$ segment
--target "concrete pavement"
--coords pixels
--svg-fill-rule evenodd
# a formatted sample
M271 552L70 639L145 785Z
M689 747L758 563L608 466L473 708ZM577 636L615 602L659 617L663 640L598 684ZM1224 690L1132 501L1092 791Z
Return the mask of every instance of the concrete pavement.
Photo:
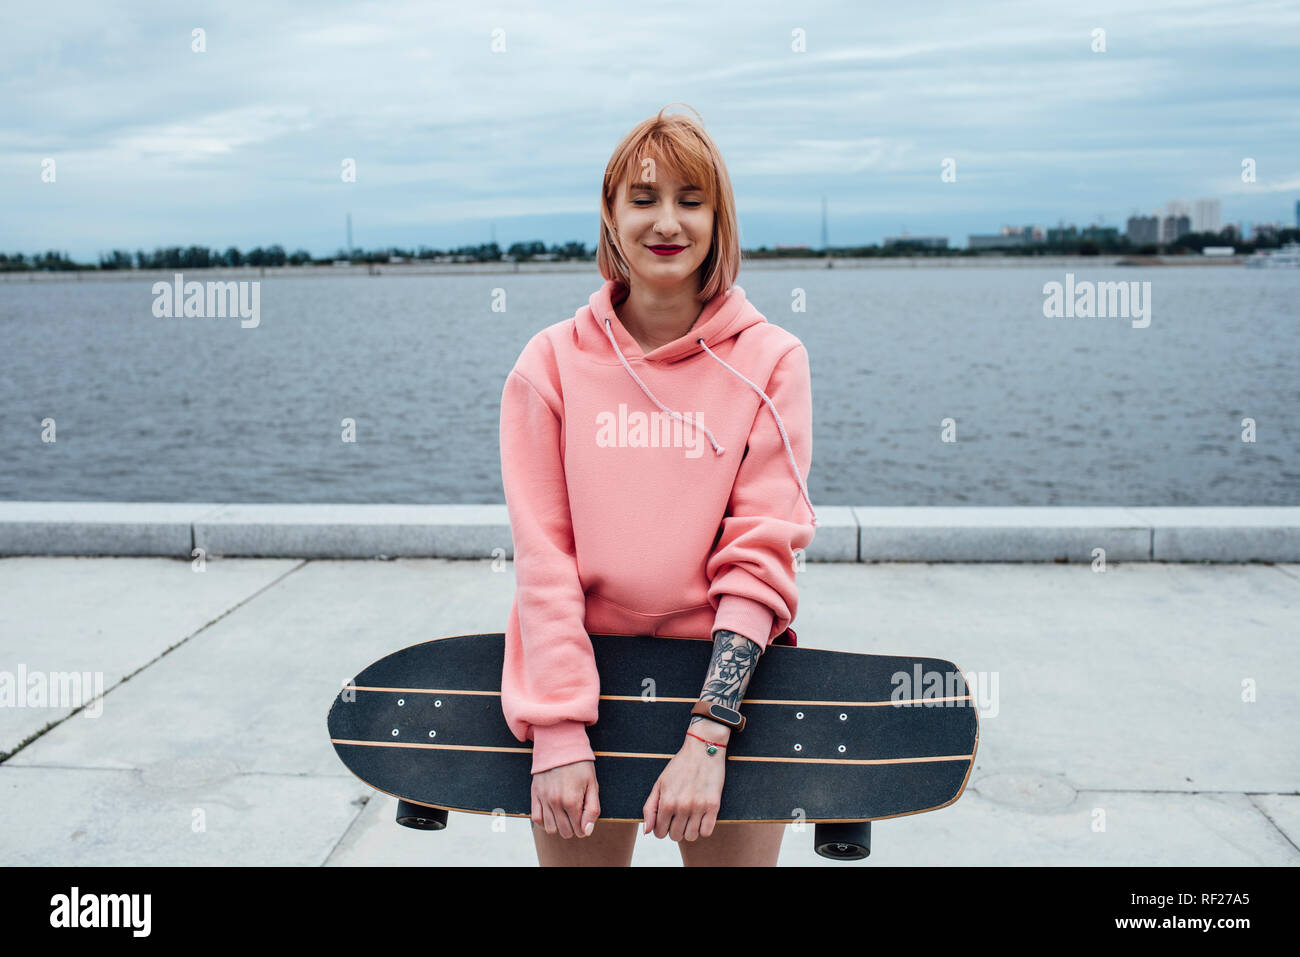
M325 714L340 685L367 664L398 647L440 636L503 629L513 591L513 565L503 559L302 560L225 558L201 563L157 557L31 557L0 559L0 677L64 671L102 673L104 697L74 715L72 705L28 700L0 706L0 818L5 821L0 863L54 865L374 865L535 865L529 821L453 813L445 832L417 832L394 824L394 801L352 777L337 758L325 732ZM799 644L858 652L932 655L953 660L975 679L981 712L980 749L966 793L948 809L876 823L868 861L841 865L815 856L811 833L788 827L780 864L830 866L978 864L1283 865L1300 863L1300 690L1300 564L1109 564L809 562L800 573ZM639 839L634 864L680 866L676 846L653 836Z

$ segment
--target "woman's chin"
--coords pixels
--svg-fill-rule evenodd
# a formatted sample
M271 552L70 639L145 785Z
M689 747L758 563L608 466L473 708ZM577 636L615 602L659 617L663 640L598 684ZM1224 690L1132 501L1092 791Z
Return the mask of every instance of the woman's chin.
M633 277L644 282L653 284L672 285L688 282L697 272L699 267L698 263L694 268L685 267L683 264L670 261L674 257L662 257L665 261L661 262L647 263L640 267L633 269Z

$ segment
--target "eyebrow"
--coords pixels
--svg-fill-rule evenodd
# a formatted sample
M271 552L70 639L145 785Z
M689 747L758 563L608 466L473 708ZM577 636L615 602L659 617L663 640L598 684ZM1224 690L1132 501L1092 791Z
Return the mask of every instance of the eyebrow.
M629 188L631 190L637 190L658 191L656 186L643 183L632 183ZM701 187L693 185L687 185L679 188L679 192L696 191L702 191Z

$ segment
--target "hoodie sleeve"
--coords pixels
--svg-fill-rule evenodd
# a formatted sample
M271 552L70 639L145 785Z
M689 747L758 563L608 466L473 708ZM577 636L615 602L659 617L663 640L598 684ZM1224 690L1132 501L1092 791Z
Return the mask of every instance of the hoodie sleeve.
M794 565L795 552L809 545L814 536L813 514L805 502L771 408L762 400L753 424L716 545L705 567L710 583L708 597L715 610L714 632L724 628L752 639L764 652L770 640L786 630L798 610ZM802 343L786 353L776 364L765 391L780 415L800 474L806 480L811 467L812 437L810 360Z
M585 728L598 717L599 681L591 640L585 629L585 593L579 577L561 450L562 419L517 368L507 377L501 400L500 441L501 468L514 547L515 601L507 627L501 690L501 708L510 731L519 741L533 740L532 773L583 760L595 760Z

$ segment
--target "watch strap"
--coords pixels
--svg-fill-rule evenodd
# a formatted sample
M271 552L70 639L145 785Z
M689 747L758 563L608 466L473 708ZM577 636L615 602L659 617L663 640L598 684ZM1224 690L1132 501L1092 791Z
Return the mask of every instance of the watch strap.
M699 715L729 726L736 732L742 731L746 722L746 717L738 711L727 707L716 702L700 699L694 705L691 712L692 715Z

